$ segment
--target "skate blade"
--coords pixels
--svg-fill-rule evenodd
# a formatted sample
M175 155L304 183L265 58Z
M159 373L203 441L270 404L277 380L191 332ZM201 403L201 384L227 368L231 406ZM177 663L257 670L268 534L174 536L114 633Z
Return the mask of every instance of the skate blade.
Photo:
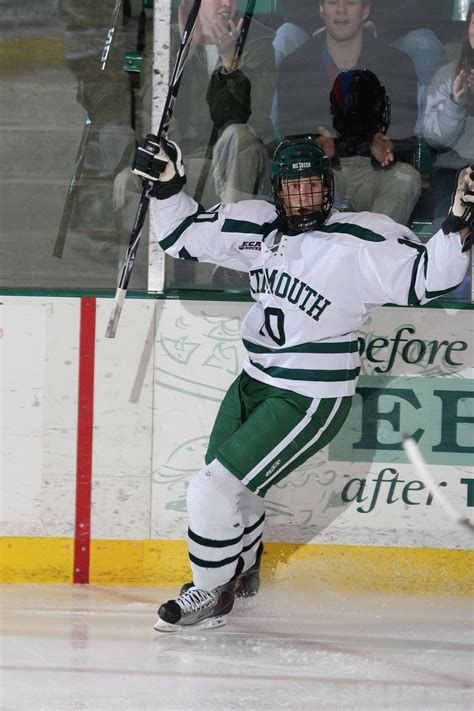
M250 597L242 597L236 598L234 606L236 610L237 609L243 611L248 611L252 610L257 607L258 601L255 595Z
M192 625L182 625L169 623L159 618L155 624L154 629L159 632L170 633L185 632L197 630L210 629L220 627L225 625L227 621L226 616L220 616L216 617L210 618L207 619Z

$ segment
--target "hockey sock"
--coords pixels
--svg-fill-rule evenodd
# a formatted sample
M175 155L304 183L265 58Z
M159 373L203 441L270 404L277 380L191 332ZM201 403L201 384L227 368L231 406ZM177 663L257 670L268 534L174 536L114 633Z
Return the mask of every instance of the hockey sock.
M243 572L247 570L255 563L258 548L260 544L262 537L265 516L264 507L264 500L259 496L246 488L241 497L241 506L244 522L244 534L242 542L242 549L241 556L244 562Z
M202 589L209 591L229 581L235 573L239 557L242 551L244 534L244 522L241 506L241 496L246 490L239 480L217 461L213 460L210 465L206 466L194 476L189 485L187 493L187 504L189 520L188 547L194 585Z

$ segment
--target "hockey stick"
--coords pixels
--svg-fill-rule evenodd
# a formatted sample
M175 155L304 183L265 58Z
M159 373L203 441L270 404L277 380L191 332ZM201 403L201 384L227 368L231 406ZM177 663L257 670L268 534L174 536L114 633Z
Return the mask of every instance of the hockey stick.
M231 65L230 71L234 71L239 67L242 55L245 45L248 33L253 16L256 4L256 0L248 0L245 12L243 18L242 26L237 41L233 59Z
M230 72L235 71L239 67L256 4L256 0L248 0L243 19L241 30L237 39L234 54L230 68ZM204 160L200 175L195 190L194 199L200 204L206 186L210 170L212 159L213 149L218 137L218 130L214 124L205 153Z
M74 168L65 201L52 256L56 258L62 258L68 229L71 217L78 184L80 180L82 173L86 150L88 144L91 125L91 118L87 115L75 161ZM101 71L105 70L106 65L115 30L119 15L122 0L116 0L111 26L107 32L106 39L101 54Z
M66 198L56 239L53 251L52 256L56 258L61 258L63 254L67 233L71 217L77 185L81 177L87 144L88 144L91 122L89 115L87 115L80 142L76 157L73 173Z
M122 268L110 317L105 336L114 339L123 306L141 235L149 204L149 192L153 186L153 181L147 181L143 189L132 230L130 236L129 243ZM157 134L157 142L159 143L162 137L166 136L173 112L187 57L189 53L193 33L201 4L201 0L195 0L189 12L183 32L165 103L159 128Z
M106 65L108 56L113 39L113 38L122 0L116 0L116 4L114 10L112 24L107 33L106 40L102 51L101 60L101 70L103 71Z
M429 473L428 469L419 449L414 439L406 436L403 440L403 446L406 453L417 474L429 490L433 497L440 505L448 516L456 523L463 526L474 533L474 524L465 516L456 509L436 484Z

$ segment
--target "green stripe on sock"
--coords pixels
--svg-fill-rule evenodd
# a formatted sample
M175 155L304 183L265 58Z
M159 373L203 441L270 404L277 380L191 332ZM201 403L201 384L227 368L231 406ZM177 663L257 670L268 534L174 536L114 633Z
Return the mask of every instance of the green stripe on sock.
M188 554L191 562L200 567L211 568L217 568L222 567L236 561L240 556L240 552L234 556L226 558L220 561L208 561L198 558L190 553Z
M254 530L264 522L265 516L265 512L261 517L256 523L251 526L245 528L244 531L244 535L247 535L254 531Z
M261 535L261 534L255 538L251 543L246 546L243 547L242 552L246 552L256 545L255 544L259 542L260 541L262 536Z
M196 534L188 528L188 536L191 540L200 545L206 546L212 548L222 548L230 546L235 545L241 541L245 531L239 536L233 539L223 540L217 540L205 538L200 536Z

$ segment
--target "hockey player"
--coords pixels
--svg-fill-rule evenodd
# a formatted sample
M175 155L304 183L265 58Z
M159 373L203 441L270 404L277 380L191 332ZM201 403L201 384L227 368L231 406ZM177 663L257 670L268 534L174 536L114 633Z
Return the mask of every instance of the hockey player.
M224 624L236 596L257 592L264 512L264 497L268 490L332 440L347 418L360 370L357 330L375 307L387 303L420 305L457 287L466 273L474 211L474 165L458 174L451 208L442 228L424 247L411 231L384 215L366 213L341 213L333 210L333 177L329 159L311 135L287 137L277 148L272 164L274 204L255 200L219 205L207 212L182 190L185 178L179 146L164 140L160 147L150 134L136 152L132 171L154 183L150 192L153 226L160 245L170 256L212 263L248 272L254 303L244 320L242 337L246 352L242 373L230 387L222 403L211 434L204 467L192 479L186 492L189 521L188 547L193 581L183 586L180 595L160 606L155 630L174 631L192 626L211 627Z

